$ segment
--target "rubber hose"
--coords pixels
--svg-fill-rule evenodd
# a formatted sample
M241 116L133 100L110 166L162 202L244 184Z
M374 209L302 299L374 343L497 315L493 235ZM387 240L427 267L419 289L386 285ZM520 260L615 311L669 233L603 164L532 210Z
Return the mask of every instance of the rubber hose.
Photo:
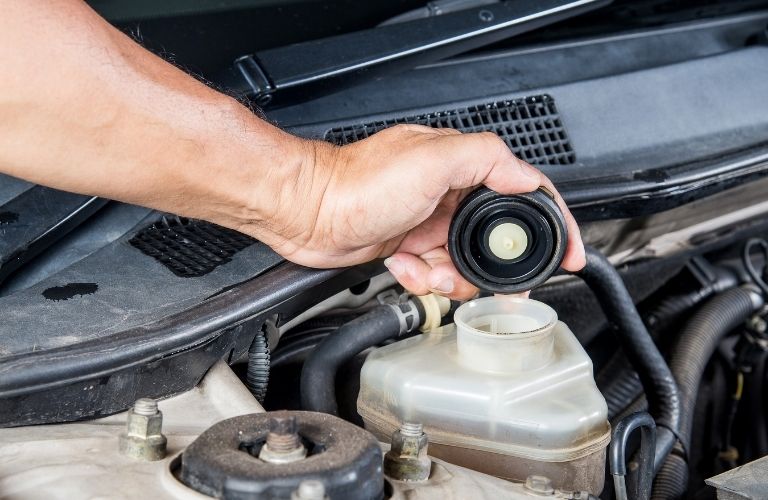
M596 382L607 403L609 421L618 415L636 399L642 392L642 385L634 369L628 366L628 361L623 352L617 352L600 371L596 378Z
M665 297L651 308L643 317L653 339L666 332L675 325L684 313L696 307L715 293L732 288L738 284L738 279L735 273L727 269L711 267L714 281L698 289ZM610 421L642 395L642 386L635 371L627 365L627 361L623 353L617 353L597 376L597 383L607 402Z
M677 318L686 311L696 306L712 295L713 287L706 287L692 292L666 297L653 307L646 316L649 328L655 332L663 331L670 323L674 323Z
M682 497L687 489L688 479L688 465L685 459L681 456L675 453L670 453L655 479L651 496L651 500L675 500Z
M670 355L670 366L680 388L681 404L681 422L679 435L685 448L689 448L695 405L700 382L708 363L719 343L724 337L746 321L761 304L760 296L754 290L743 287L739 287L718 294L703 305L691 318L684 328Z
M669 367L653 341L638 312L626 287L617 270L597 249L586 246L587 265L578 274L587 284L595 295L609 322L615 326L624 352L637 372L649 401L649 407L658 427L655 457L656 471L674 445L680 423L680 400L678 388Z
M643 387L636 372L631 366L627 366L627 360L624 354L620 352L615 355L598 374L597 383L606 400L608 407L609 420L618 415L643 393ZM659 302L646 316L648 328L653 331L652 338L656 336L684 312L695 307L711 295L712 286L687 293L668 297Z
M339 368L364 350L418 328L424 316L423 311L415 301L409 301L405 304L378 306L361 316L347 323L321 341L305 360L301 375L300 386L302 409L338 415L338 408L335 391L335 377ZM404 321L405 315L411 315L410 323Z
M633 413L643 411L647 411L648 409L647 401L644 394L641 394L624 409L610 420L611 426L614 427L620 420L629 415Z
M266 396L268 386L270 369L270 352L266 335L266 331L260 330L254 339L249 349L246 377L246 386L259 403L263 403Z
M681 409L679 437L685 450L689 450L695 406L700 383L707 365L718 345L725 336L747 320L762 304L762 300L755 290L744 287L739 287L720 293L708 301L693 315L684 328L670 355L671 361L670 366L680 388ZM667 494L674 494L663 498L680 498L686 491L688 479L688 466L682 458L678 457L668 461L661 467L664 474L660 474L656 481L655 487Z

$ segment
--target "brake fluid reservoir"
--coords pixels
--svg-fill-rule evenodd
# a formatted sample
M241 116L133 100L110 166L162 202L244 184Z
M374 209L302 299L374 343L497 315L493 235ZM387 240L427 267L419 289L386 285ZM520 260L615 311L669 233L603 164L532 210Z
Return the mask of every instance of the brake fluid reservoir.
M368 356L362 370L358 408L367 428L383 441L404 421L422 423L430 441L430 455L476 470L507 479L523 481L531 474L546 475L559 488L600 493L604 479L605 450L611 436L606 404L594 381L591 360L568 327L557 319L556 311L541 302L505 296L475 299L456 310L454 324L378 349Z

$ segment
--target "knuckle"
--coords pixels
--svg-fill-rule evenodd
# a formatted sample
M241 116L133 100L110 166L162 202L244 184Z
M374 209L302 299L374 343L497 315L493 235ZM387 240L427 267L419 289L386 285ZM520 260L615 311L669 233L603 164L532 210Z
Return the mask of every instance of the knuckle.
M481 132L479 135L484 144L483 146L492 150L499 154L505 155L514 156L509 149L506 144L496 133L492 132Z
M431 128L423 125L413 124L408 124L400 123L385 129L393 134L425 133L433 132L434 130Z

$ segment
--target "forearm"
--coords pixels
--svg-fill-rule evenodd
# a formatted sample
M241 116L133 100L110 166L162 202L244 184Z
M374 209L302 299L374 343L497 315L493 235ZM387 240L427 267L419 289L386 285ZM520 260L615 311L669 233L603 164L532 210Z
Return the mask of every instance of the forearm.
M214 221L232 227L248 226L250 234L259 234L262 223L267 229L283 189L290 190L310 157L310 145L262 121L231 98L217 92L145 50L110 25L79 0L2 2L4 14L0 20L0 124L0 171L38 183L70 191L101 196Z

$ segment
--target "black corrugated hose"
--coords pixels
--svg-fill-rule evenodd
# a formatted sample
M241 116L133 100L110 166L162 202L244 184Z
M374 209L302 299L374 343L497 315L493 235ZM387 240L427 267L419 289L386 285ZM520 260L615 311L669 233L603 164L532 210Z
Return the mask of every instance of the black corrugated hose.
M677 435L680 423L680 400L678 387L668 365L656 346L640 316L620 275L610 262L597 250L588 246L586 250L587 264L578 274L587 284L595 295L609 322L615 326L623 349L639 376L648 399L650 412L654 417L657 427L657 437L654 463L657 471L659 466L666 458L677 440Z
M255 397L259 403L263 403L266 395L269 379L270 367L270 352L265 331L260 330L255 337L249 349L246 378L246 386Z
M628 365L628 361L623 352L617 352L597 374L596 383L607 403L609 420L613 420L616 416L621 414L643 391L641 383L634 369Z
M744 286L728 290L715 296L703 305L691 318L685 326L670 355L670 368L679 385L681 408L679 435L684 451L689 449L696 400L700 383L707 365L719 343L726 335L744 323L762 304L763 300L756 288ZM688 465L683 455L673 453L663 465L654 485L654 498L675 499L684 495L688 480Z
M340 367L366 349L380 344L385 341L412 331L419 327L424 320L424 310L418 301L410 300L403 304L379 306L340 327L336 332L330 334L320 342L307 358L301 371L301 401L303 409L338 415L338 410L335 389L335 376Z

